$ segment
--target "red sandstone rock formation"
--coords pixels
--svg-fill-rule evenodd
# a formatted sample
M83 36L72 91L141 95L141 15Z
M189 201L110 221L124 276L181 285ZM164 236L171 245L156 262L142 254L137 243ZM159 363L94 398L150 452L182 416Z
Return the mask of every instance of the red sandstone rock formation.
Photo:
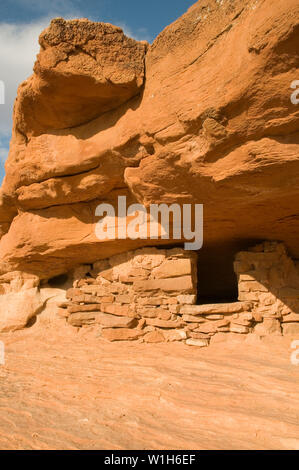
M40 36L41 49L32 76L20 86L15 107L13 135L1 196L0 218L2 238L0 244L1 272L21 270L46 278L66 271L74 266L138 247L142 241L100 242L94 235L95 207L101 201L115 201L118 194L127 194L130 200L144 203L204 203L205 218L203 259L216 249L221 253L234 252L258 239L275 239L284 241L292 257L299 257L298 218L299 175L298 140L299 110L290 100L292 82L298 78L298 25L299 9L297 0L219 2L215 0L205 0L196 3L188 12L162 32L151 46L127 38L118 27L81 20L67 21L56 19Z
M202 0L160 34L152 46L127 38L119 28L86 20L65 21L57 18L40 37L41 48L32 76L20 86L14 112L14 128L4 184L0 192L0 337L8 347L8 360L2 370L5 389L0 402L4 414L0 424L1 448L112 448L172 448L297 448L295 365L291 363L290 339L299 335L299 245L298 178L299 109L290 99L292 82L298 78L299 7L297 0ZM204 249L195 255L178 248L137 248L148 243L143 240L99 241L95 235L95 208L101 201L115 204L119 195L128 195L128 203L199 203L205 206ZM218 303L217 294L223 298L235 282L236 298ZM213 297L213 303L197 303L196 286L198 280L200 296ZM133 347L106 343L133 340ZM6 334L35 323L33 330ZM280 243L270 241L254 244L257 239L284 241ZM194 259L199 255L199 277ZM22 401L14 392L22 390ZM44 328L54 322L55 330ZM122 377L121 395L118 377Z

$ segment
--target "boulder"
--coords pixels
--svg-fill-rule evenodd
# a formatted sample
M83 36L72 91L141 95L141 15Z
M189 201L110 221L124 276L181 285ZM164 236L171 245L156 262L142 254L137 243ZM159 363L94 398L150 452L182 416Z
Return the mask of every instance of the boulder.
M33 288L22 291L4 295L0 295L0 332L5 332L18 330L26 327L30 320L40 312L46 301L41 296L38 288Z

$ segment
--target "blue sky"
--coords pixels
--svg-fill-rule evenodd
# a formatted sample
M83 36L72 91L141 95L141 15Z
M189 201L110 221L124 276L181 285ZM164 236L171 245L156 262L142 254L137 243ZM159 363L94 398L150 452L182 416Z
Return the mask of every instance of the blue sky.
M51 18L60 16L66 19L84 17L94 21L108 22L122 27L127 34L140 40L145 39L151 42L168 25L184 13L196 0L133 0L51 0L47 2L39 0L1 0L0 9L0 79L5 85L5 104L0 104L0 183L3 179L4 171L3 165L7 156L11 131L11 119L13 103L15 98L18 84L28 77L31 73L35 58L38 51L38 35L47 25Z

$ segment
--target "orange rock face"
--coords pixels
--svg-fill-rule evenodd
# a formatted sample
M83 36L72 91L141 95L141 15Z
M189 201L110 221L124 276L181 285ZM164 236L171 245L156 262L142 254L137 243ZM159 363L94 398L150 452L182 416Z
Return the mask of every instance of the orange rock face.
M273 3L239 0L228 2L205 0L196 3L186 14L164 30L151 46L127 38L119 28L86 20L65 21L57 18L40 36L41 49L32 76L20 86L15 107L13 135L0 202L0 245L0 272L25 271L46 279L65 272L78 264L89 263L147 244L146 240L99 241L95 235L95 208L101 201L115 203L119 194L126 194L130 202L138 202L147 206L152 203L204 204L204 252L219 250L229 242L232 253L258 239L276 239L284 242L293 258L299 258L298 218L299 176L299 107L291 101L292 82L298 78L298 27L299 9L297 0L277 0Z
M88 327L78 331L69 327L42 328L35 324L32 328L10 334L0 333L0 339L6 345L6 362L1 367L1 395L0 446L2 450L49 450L79 450L109 449L132 451L132 449L191 450L298 450L298 391L299 367L290 363L290 338L274 336L265 340L246 339L246 335L235 335L233 340L228 341L221 337L208 347L194 347L175 342L162 344L160 335L147 334L141 337L146 343L115 341L110 343ZM126 332L116 333L106 330L108 338L125 338ZM199 343L205 344L204 337Z

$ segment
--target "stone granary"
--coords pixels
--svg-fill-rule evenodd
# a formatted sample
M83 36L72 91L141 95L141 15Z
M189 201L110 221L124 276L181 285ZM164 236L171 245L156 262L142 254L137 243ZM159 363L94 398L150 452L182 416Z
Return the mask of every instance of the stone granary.
M93 325L106 340L184 341L191 345L204 346L217 334L298 334L299 292L298 268L299 250L299 111L293 84L299 79L298 32L299 6L296 0L275 0L269 9L267 2L202 0L196 3L180 18L164 30L151 45L128 38L119 27L84 19L67 21L57 17L40 36L40 49L32 76L20 85L14 109L13 132L4 180L0 193L0 331L9 331L29 326L36 322L66 322L72 327L81 328ZM101 240L95 236L96 208L101 203L115 204L121 194L132 204L204 204L204 244L202 250L190 252L183 249L184 240Z

